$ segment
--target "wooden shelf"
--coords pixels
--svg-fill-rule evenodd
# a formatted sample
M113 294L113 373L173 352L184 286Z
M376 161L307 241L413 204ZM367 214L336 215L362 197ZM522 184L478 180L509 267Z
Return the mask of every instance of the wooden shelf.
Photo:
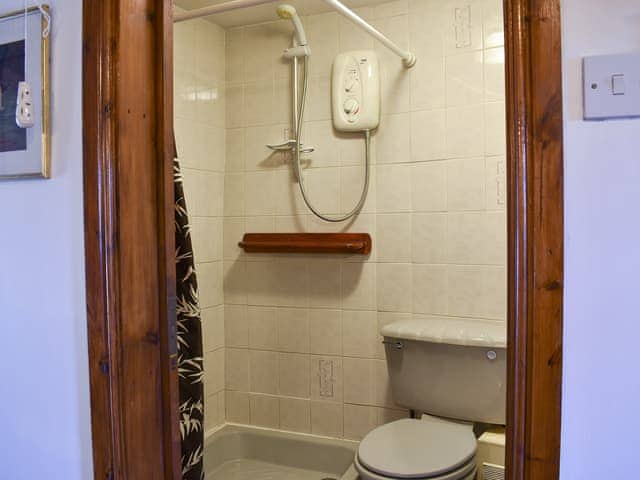
M248 253L311 253L334 254L358 254L367 255L371 253L372 243L370 235L365 233L246 233L239 245Z

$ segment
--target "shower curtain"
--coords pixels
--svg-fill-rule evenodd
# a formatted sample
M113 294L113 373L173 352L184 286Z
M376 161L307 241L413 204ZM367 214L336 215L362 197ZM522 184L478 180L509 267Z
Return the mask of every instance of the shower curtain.
M201 319L198 298L198 290L188 215L179 161L175 158L174 163L176 267L177 325L179 390L179 408L182 460L182 472L183 480L202 480L204 476L203 464L204 430L203 352Z

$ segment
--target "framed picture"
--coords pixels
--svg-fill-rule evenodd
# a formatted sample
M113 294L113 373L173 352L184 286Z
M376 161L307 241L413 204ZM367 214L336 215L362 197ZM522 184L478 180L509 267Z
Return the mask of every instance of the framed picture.
M50 48L48 30L51 24L39 8L35 7L27 10L26 17L24 10L0 15L0 180L12 178L50 178L50 167L49 56ZM31 86L33 110L33 126L26 128L19 127L16 120L19 82L26 80ZM43 6L44 13L49 16L48 6Z

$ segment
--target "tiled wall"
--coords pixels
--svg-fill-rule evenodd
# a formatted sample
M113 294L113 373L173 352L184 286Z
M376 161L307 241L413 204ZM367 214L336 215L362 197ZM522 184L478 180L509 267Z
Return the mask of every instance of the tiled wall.
M203 336L205 355L205 428L210 429L224 421L225 399L225 353L224 348L222 236L223 194L225 155L225 114L224 91L225 53L225 31L204 19L175 24L175 125L178 153L182 166L187 204L190 215L193 245L199 284L200 303L202 308Z
M395 57L335 13L303 18L312 51L305 143L318 149L306 161L305 175L313 202L325 213L346 212L356 203L361 186L364 144L361 136L337 134L331 127L329 81L332 61L337 52L354 49L376 49L383 68L383 119L375 136L371 187L363 213L344 229L369 232L374 236L374 253L367 259L353 257L245 255L236 246L244 232L329 231L340 228L318 221L303 207L288 157L270 153L263 145L283 140L290 121L290 67L279 54L290 43L291 25L283 21L228 30L226 36L226 153L223 237L226 368L226 415L228 421L355 439L359 439L376 425L405 414L391 400L383 351L378 333L380 326L397 319L443 316L505 322L505 202L503 37L500 0L453 1L410 0L359 9L359 13L399 44L410 48L418 55L418 65L406 71ZM211 275L220 283L219 253L212 251ZM219 192L219 170L214 169L211 192ZM214 216L219 215L221 205L208 196ZM219 308L211 309L211 322L219 322ZM211 232L219 236L220 224L210 223Z

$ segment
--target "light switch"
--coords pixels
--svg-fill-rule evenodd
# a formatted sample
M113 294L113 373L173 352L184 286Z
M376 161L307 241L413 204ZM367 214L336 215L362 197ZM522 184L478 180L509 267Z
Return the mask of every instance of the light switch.
M612 91L613 95L625 95L625 78L624 74L614 74L612 77Z
M587 57L583 58L584 106L584 119L589 120L599 120L640 117L640 53L632 54L606 55Z

